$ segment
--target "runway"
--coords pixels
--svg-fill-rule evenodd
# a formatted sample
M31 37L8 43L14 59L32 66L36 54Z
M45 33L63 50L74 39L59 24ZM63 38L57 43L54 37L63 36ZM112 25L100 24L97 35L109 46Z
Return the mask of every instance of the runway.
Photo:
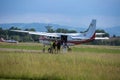
M43 51L41 50L32 50L20 49L16 49L4 48L0 48L0 51L12 52L16 52L25 53L25 52L28 53L41 53Z

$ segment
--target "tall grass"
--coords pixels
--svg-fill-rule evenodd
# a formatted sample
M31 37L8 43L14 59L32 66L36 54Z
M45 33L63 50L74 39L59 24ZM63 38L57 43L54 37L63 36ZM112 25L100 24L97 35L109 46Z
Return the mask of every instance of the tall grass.
M0 48L5 48L16 49L20 49L33 50L38 50L42 49L42 45L39 43L18 43L20 44L12 43L0 43Z
M75 53L57 54L46 54L40 53L42 54L22 53L0 53L0 76L1 78L12 79L10 78L17 79L42 79L47 80L51 79L51 80L55 79L70 80L91 80L119 80L120 78L119 73L120 75L120 54L102 54L90 53L92 54L87 53L81 54L83 53Z
M85 45L81 45L79 46L71 47L73 52L83 52L81 53L85 52L94 53L92 52L99 53L118 53L119 55L120 51L120 46L97 46ZM0 48L6 48L13 49L17 49L32 50L42 50L43 49L43 45L42 45L39 43L21 43L17 44L9 43L0 43ZM50 46L46 46L46 51L47 49L47 48Z
M49 80L120 80L120 75L119 77L120 71L120 59L119 48L115 47L109 47L109 45L106 49L106 46L99 47L95 46L83 46L85 45L81 46L73 47L73 51L69 53L52 54L44 53L34 53L20 52L4 51L0 51L0 78L3 79L26 79L30 80L33 79ZM107 49L111 50L115 50L117 54L116 53L115 55L113 51L109 52L105 50ZM19 44L20 47L21 46L26 46L24 43L23 44ZM96 50L97 49L101 49L102 51L100 52ZM38 44L34 44L33 46L37 46L38 46ZM32 45L27 44L31 47ZM17 46L19 46L18 45L14 45ZM8 43L7 45L9 45ZM80 50L77 50L78 49Z
M113 54L118 53L119 54L120 53L120 49L113 48L113 49L101 47L102 48L90 47L73 47L73 51L80 52L86 52L99 53L115 53Z

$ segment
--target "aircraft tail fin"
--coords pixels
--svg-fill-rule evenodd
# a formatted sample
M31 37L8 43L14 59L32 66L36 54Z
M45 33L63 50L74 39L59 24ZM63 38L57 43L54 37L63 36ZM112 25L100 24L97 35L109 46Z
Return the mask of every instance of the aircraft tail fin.
M83 36L85 36L89 38L93 37L95 35L96 25L96 21L97 20L93 19L89 26L89 27L86 31L82 32Z
M5 42L4 38L1 37L0 40L0 42Z

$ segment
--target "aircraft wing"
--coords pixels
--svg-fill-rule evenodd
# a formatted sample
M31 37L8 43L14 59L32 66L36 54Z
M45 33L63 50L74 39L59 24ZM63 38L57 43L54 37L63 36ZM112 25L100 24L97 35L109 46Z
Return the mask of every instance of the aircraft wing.
M17 30L11 30L9 31L18 32L25 33L29 33L29 31Z
M104 33L96 33L95 41L96 40L106 40L110 38L108 37L102 37L102 35L106 34ZM99 36L99 37L98 38L98 36Z
M108 37L95 37L95 40L108 40L110 38Z
M19 30L12 30L10 31L17 32L26 33L36 35L45 36L58 37L60 36L56 33L52 33L40 32L27 31Z
M96 35L104 35L106 33L96 33Z

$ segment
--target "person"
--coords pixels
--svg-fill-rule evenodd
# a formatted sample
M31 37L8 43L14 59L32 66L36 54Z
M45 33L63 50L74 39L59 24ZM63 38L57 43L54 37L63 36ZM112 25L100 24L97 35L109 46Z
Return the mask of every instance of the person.
M57 43L57 53L60 52L61 44L61 42L59 40Z
M52 45L53 51L54 52L56 52L56 41L54 41Z
M66 42L63 42L63 52L66 53L67 51L67 49L68 47Z
M51 40L50 45L49 49L48 47L48 52L51 53L53 53L53 48L52 44L53 44Z

